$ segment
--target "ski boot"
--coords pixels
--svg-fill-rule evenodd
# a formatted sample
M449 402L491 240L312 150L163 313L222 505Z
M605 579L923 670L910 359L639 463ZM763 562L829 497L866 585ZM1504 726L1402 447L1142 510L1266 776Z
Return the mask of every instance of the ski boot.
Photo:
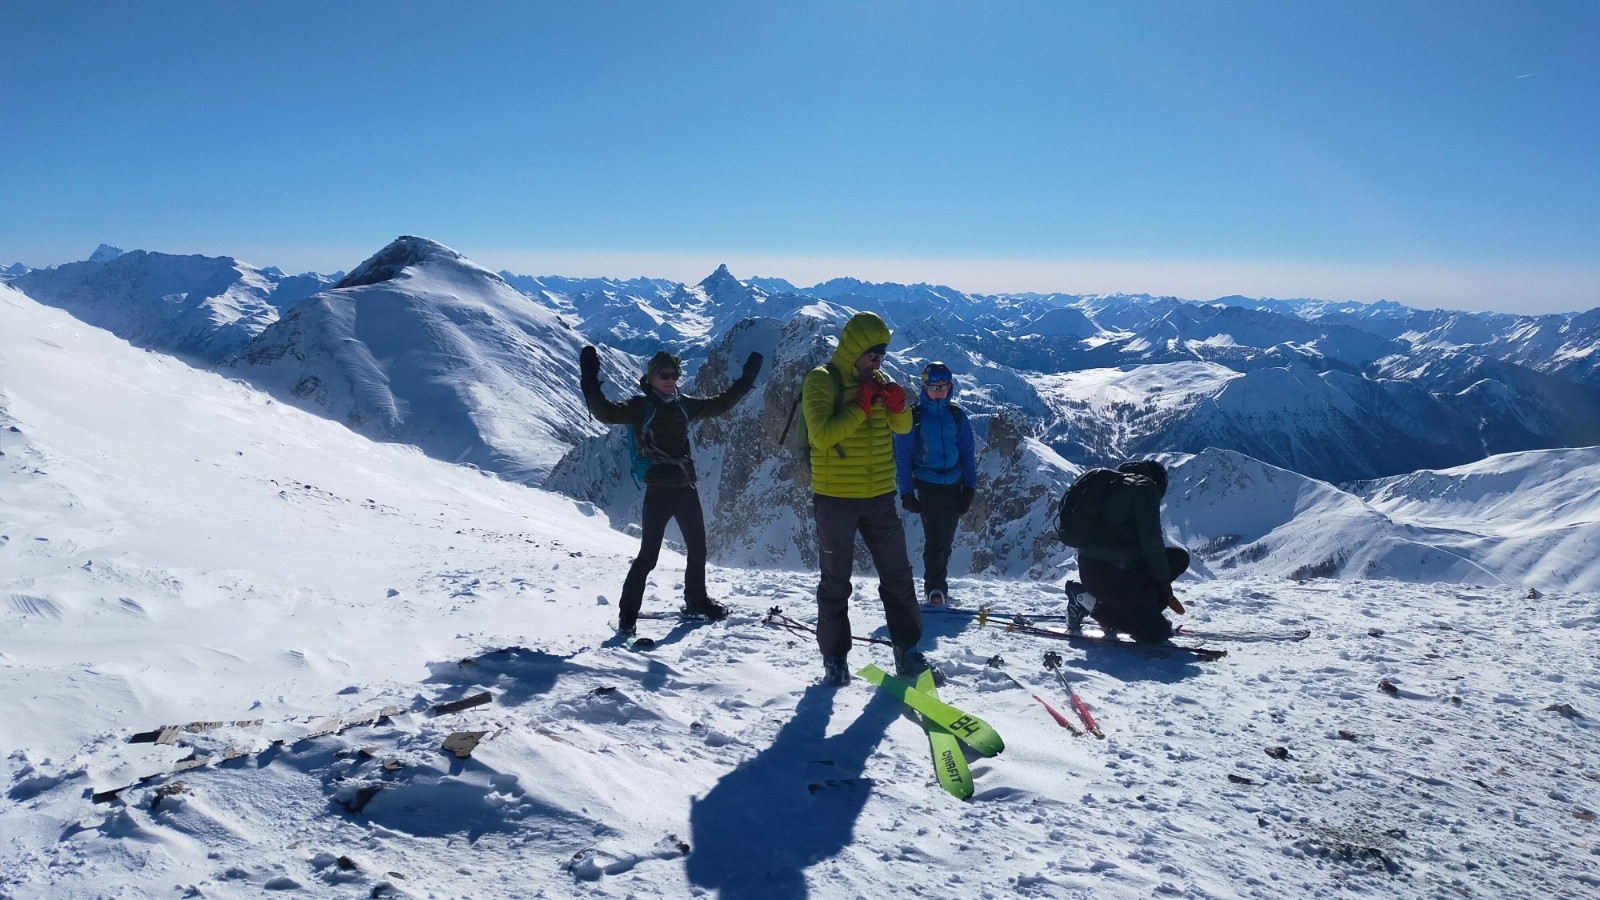
M1094 596L1085 591L1080 583L1068 580L1065 584L1065 590L1069 598L1067 614L1067 627L1070 632L1076 633L1081 631L1084 620L1092 613L1096 602Z
M823 659L824 669L823 684L832 687L841 687L849 684L851 676L849 671L847 655L843 654L825 656Z
M694 601L688 601L681 611L685 617L717 621L727 617L728 611L726 606L708 598L701 598Z
M905 647L895 646L893 652L895 671L897 676L908 681L913 681L924 671L931 667L923 653L913 647Z

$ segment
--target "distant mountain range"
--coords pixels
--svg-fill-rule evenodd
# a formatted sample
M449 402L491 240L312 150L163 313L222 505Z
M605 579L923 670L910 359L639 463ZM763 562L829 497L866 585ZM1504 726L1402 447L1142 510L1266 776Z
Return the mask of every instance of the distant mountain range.
M1597 518L1577 499L1594 459L1562 448L1600 444L1600 312L1538 317L1414 310L1390 302L1368 305L1231 297L1203 303L1143 295L972 295L935 285L876 284L843 278L800 289L781 279L737 279L724 265L694 286L658 279L583 279L490 272L435 241L406 235L343 276L286 275L233 260L102 248L84 262L4 274L11 287L140 346L218 369L379 440L412 443L428 454L593 502L620 528L635 520L639 490L626 473L623 431L595 424L577 392L576 354L586 342L600 346L608 392L619 398L633 391L644 357L665 345L686 357L689 393L720 391L752 350L769 360L755 391L728 417L696 425L714 557L722 562L806 566L814 563L806 481L800 462L778 445L801 376L829 354L838 325L856 310L877 311L896 331L887 368L908 385L926 360L944 359L958 374L959 398L979 430L984 488L957 546L956 570L1048 575L1068 558L1051 534L1056 498L1080 469L1139 455L1163 455L1175 468L1168 504L1176 537L1198 548L1201 567L1299 575L1338 574L1452 580L1530 579L1542 584L1571 584L1589 577L1577 559ZM1451 483L1483 484L1484 473L1519 486L1501 499L1480 491L1464 509L1495 508L1496 517L1430 519ZM1545 525L1546 506L1521 506L1522 495L1544 497L1548 486L1564 499L1562 525Z
M179 256L141 251L126 252L102 244L88 260L47 269L26 270L9 278L11 284L38 301L67 310L82 321L110 331L136 345L198 361L213 362L234 353L295 303L332 285L331 278L311 273L288 277L275 268L259 269L229 257Z

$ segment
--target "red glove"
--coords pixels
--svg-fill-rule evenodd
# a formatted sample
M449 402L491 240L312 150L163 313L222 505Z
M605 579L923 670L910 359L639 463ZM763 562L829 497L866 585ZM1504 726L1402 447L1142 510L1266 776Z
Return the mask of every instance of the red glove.
M868 378L862 381L855 402L870 416L872 403L879 395L881 387L875 380Z
M906 409L907 398L905 390L897 383L892 382L882 387L881 392L886 408L893 413L902 413Z

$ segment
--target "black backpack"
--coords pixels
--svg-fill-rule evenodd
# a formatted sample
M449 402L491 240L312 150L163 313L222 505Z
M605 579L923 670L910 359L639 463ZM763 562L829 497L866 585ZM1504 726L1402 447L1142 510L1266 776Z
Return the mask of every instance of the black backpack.
M1110 469L1097 468L1084 471L1066 491L1061 502L1058 525L1058 537L1066 545L1077 549L1092 543L1104 543L1105 537L1101 513L1106 499L1111 489L1125 481L1127 477L1123 473Z
M789 448L793 454L802 460L806 468L811 468L810 447L807 426L803 412L797 416L797 411L802 401L804 385L804 377L796 389L784 430L779 439L780 446ZM826 365L815 368L824 369L831 375L834 391L833 413L837 413L843 404L843 376L830 360ZM836 444L834 450L843 458L845 452ZM792 433L794 437L793 441L789 440Z

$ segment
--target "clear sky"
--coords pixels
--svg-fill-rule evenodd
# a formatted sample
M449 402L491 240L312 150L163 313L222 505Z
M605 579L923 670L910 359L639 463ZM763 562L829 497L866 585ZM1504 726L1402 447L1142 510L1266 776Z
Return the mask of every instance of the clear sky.
M660 276L695 282L726 261L737 275L784 276L802 287L832 276L939 282L974 291L1153 292L1203 299L1233 293L1536 312L1600 307L1600 1L1348 0L1344 2L876 2L869 0L678 2L99 2L5 0L0 18L0 262L42 266L85 258L101 241L128 249L230 256L291 271L350 269L400 233L432 237L490 268L529 274Z

